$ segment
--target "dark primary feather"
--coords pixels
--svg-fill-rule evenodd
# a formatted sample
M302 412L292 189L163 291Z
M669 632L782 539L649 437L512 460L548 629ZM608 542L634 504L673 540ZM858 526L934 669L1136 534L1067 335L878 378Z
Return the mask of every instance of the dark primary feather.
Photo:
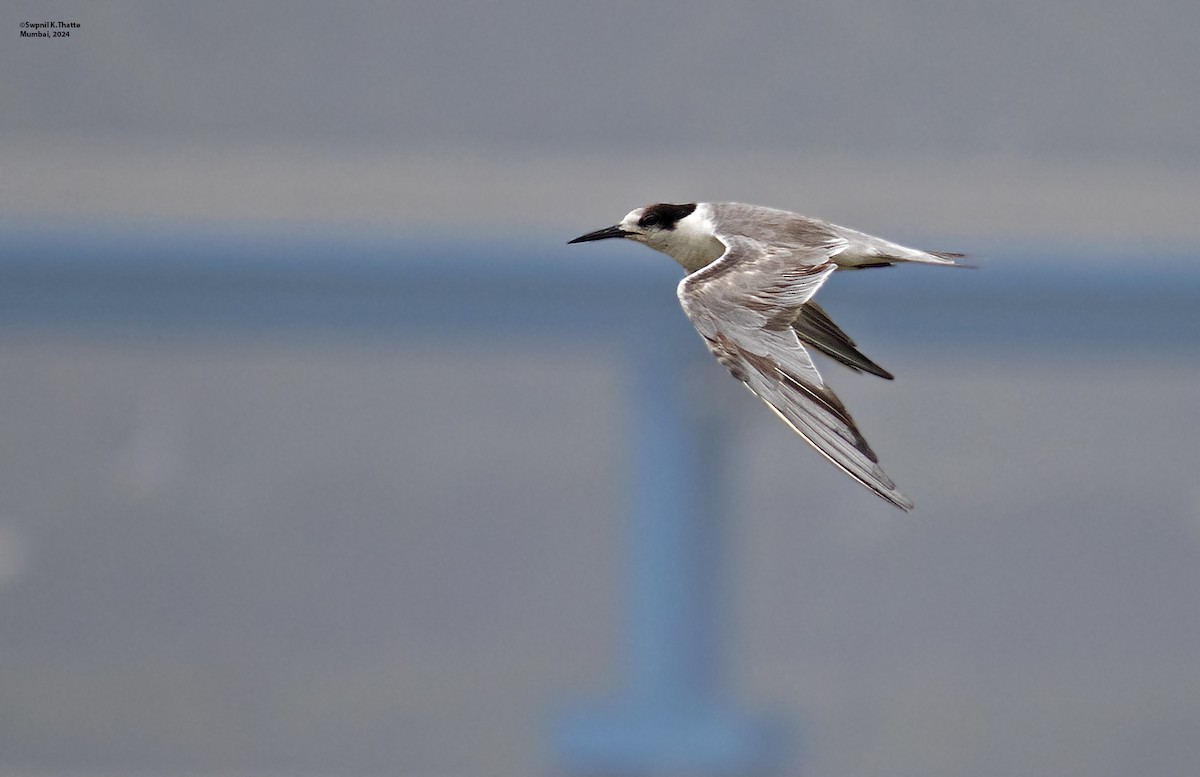
M801 306L797 317L792 325L802 342L808 344L842 364L856 371L863 371L891 381L894 376L858 350L854 341L834 323L821 307L811 301Z

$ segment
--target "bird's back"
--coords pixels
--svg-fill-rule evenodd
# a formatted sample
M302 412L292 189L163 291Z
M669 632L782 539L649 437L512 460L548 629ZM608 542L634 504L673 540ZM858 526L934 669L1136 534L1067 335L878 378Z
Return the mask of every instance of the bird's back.
M779 249L815 249L824 251L842 269L856 269L889 265L900 262L954 265L961 254L945 252L929 252L911 248L869 234L821 220L774 208L730 202L710 204L718 234L738 234Z

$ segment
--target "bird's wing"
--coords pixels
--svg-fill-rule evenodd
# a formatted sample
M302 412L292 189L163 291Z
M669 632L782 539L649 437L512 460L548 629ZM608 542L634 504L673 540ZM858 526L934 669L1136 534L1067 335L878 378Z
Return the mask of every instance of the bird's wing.
M856 344L844 331L833 322L825 311L814 302L810 301L799 307L798 315L792 325L802 343L812 346L823 353L855 371L864 371L891 381L894 376L857 349Z
M837 269L825 247L774 250L746 237L722 238L728 249L717 261L683 279L677 290L683 309L715 357L794 430L834 464L887 501L907 511L913 506L878 465L877 458L837 396L827 387L792 326L802 308L829 275Z

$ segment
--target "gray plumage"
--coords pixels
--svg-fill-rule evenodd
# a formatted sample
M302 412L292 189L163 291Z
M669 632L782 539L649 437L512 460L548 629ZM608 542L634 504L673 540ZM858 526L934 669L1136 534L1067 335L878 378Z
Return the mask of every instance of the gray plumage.
M688 273L676 290L684 311L718 361L774 411L789 426L840 469L884 499L906 511L914 506L880 467L878 459L840 400L826 385L804 345L808 345L852 369L892 380L892 375L859 351L856 345L811 299L825 280L836 270L860 269L908 262L954 266L960 254L920 251L850 229L780 210L736 203L700 203L683 205L661 204L633 210L617 225L581 236L570 243L621 237L631 239L671 255Z

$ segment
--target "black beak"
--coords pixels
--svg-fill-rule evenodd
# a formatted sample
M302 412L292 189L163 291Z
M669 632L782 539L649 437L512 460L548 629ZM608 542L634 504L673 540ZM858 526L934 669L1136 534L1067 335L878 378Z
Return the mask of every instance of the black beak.
M605 239L626 237L629 233L617 225L588 233L567 242L571 244Z

